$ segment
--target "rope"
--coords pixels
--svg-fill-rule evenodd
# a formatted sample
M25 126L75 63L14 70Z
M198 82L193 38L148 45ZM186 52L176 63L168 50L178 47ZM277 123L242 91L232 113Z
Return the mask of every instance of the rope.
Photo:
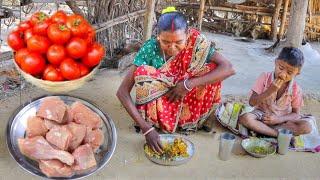
M22 92L23 84L22 86L23 81L22 83L23 80L22 75L19 73L20 86L19 91L19 103L21 106L22 102ZM19 7L20 15L19 19L20 17L19 21L20 19L19 24L22 20L22 7L21 4Z

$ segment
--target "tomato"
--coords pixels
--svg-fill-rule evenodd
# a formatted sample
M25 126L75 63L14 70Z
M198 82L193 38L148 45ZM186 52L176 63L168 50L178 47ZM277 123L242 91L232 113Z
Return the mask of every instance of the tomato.
M25 45L24 41L20 32L16 31L12 31L8 36L7 38L7 42L10 47L15 51L19 50L20 49L25 47Z
M24 57L21 62L21 69L27 73L28 73L32 75L37 75L41 74L44 70L46 65L45 60L40 54L36 53L30 53Z
M104 47L98 43L94 43L88 50L88 52L86 56L82 59L82 63L87 66L89 67L93 67L99 64L103 57L104 57L105 53Z
M47 30L50 25L50 22L48 21L43 21L45 22L40 22L34 25L33 29L33 33L39 35L46 36L47 34Z
M49 19L49 17L46 13L42 12L37 12L35 13L31 16L30 21L31 25L33 25L33 26L37 24L42 22L50 20Z
M28 29L24 31L24 42L27 43L27 40L34 35L33 30L32 29Z
M47 52L47 58L50 63L54 65L59 65L64 58L65 60L66 54L66 52L64 47L63 46L54 44L50 46Z
M80 69L80 68L77 62L70 58L67 58L63 60L60 65L60 69L63 77L66 79L71 80L79 78L81 74Z
M36 52L41 54L45 54L47 51L50 45L50 43L49 39L43 36L35 35L33 36L27 40L27 46L28 50L32 52Z
M82 77L88 74L89 74L90 71L88 67L80 63L79 62L80 74L81 78Z
M81 58L82 57L86 55L87 51L87 42L84 40L80 38L74 37L76 38L72 38L66 46L66 49L69 56L75 59Z
M44 70L43 72L43 76L46 74L50 71L54 69L56 69L56 67L50 64L48 64Z
M26 56L27 55L30 53L27 48L23 48L23 49L18 50L15 54L14 58L16 63L20 66L21 66L21 62Z
M86 36L86 40L88 44L93 44L95 40L95 37L96 33L94 28L90 26L89 26L87 35Z
M59 69L58 69L51 65L48 65L45 69L43 73L43 78L44 80L55 81L63 81L64 79Z
M18 26L18 31L22 32L26 31L26 30L31 28L32 26L30 22L31 21L25 21L21 22Z
M71 33L70 29L65 26L66 25L60 24L51 24L48 29L47 32L49 38L53 43L58 44L64 44L69 41L70 37L71 37Z
M68 17L67 20L66 24L69 29L71 29L72 35L76 37L85 37L87 33L89 25L88 26L88 22L81 16L75 14Z
M67 14L63 11L60 10L56 12L51 16L51 21L55 23L66 23L67 19Z

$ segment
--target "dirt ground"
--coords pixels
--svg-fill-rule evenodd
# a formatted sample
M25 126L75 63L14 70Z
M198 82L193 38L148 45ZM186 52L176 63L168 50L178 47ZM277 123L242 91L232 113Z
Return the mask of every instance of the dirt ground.
M196 150L195 156L189 163L175 167L165 167L154 164L147 159L144 155L142 146L144 142L144 137L140 134L136 134L133 128L131 119L117 99L115 94L123 76L118 71L112 70L105 70L98 73L95 79L76 91L70 92L68 94L88 99L97 104L102 110L110 115L115 123L117 128L118 138L117 147L114 155L108 165L103 169L87 179L207 179L225 178L240 179L248 178L253 179L261 178L266 179L318 179L320 176L320 154L297 152L290 152L286 155L274 155L261 159L257 159L245 154L239 147L239 139L231 159L225 162L218 159L219 134L226 130L217 125L215 127L217 133L213 134L200 131L187 137L195 144ZM244 99L254 80L258 76L260 71L267 71L273 68L272 56L261 53L260 48L268 45L269 41L260 41L253 43L238 42L233 40L235 38L219 35L214 35L206 33L210 38L215 40L219 48L221 48L221 53L231 60L237 71L237 75L225 81L223 91L225 99L242 100ZM0 179L13 179L17 180L34 179L39 179L21 169L8 153L5 141L5 129L7 121L12 113L20 104L28 101L32 98L40 96L48 93L37 88L29 88L20 94L0 101L0 120L2 121L0 131ZM307 95L303 112L315 115L317 119L320 119L320 100L319 96L320 88L320 76L316 76L319 66L306 65L301 76L298 80L305 91Z

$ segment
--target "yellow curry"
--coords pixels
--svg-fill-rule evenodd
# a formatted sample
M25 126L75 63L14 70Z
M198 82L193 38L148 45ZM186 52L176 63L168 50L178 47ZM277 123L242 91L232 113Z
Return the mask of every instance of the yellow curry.
M163 143L163 153L159 154L161 153L154 152L147 144L145 147L145 152L150 156L158 158L158 159L173 160L176 158L181 157L189 157L189 155L187 151L187 144L180 138L176 138L173 143Z

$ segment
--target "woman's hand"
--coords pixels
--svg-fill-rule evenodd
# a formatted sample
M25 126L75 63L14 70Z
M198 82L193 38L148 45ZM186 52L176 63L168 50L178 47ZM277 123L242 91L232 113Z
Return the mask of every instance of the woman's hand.
M172 102L182 99L187 93L188 91L184 86L184 81L180 81L177 85L168 91L166 95L167 96L169 101Z
M231 63L225 58L220 54L217 52L215 52L213 56L211 58L211 62L217 65L217 67L209 72L201 76L194 77L188 81L191 86L187 86L191 88L193 87L197 87L203 85L212 84L218 82L220 82L231 76L235 74L235 71Z
M148 131L152 126L146 122L137 109L134 103L130 94L135 82L134 79L134 72L136 71L137 67L133 65L134 66L131 66L128 72L128 73L121 84L117 92L117 96L119 99L121 103L125 108L126 110L133 119L142 130L144 132Z
M155 130L153 130L146 135L145 136L147 144L149 145L154 152L162 153L163 152L162 150L163 148L161 144L160 139L159 133Z

